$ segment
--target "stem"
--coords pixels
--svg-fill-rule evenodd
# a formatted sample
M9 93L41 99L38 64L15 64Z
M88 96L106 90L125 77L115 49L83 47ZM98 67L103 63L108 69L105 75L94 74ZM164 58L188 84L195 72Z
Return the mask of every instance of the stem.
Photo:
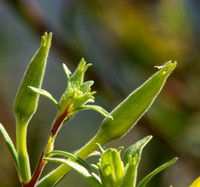
M53 124L52 128L50 132L46 142L44 146L41 154L37 165L32 177L29 183L23 186L26 187L34 187L39 178L41 173L42 173L43 169L47 162L43 160L44 156L53 149L53 147L54 142L55 138L54 138L53 142L49 141L53 138L52 137L56 136L61 126L61 125L65 119L68 115L69 114L68 111L69 105L65 110L62 115L58 116ZM46 150L49 148L47 148L48 146L52 147L50 150ZM48 144L50 143L51 145Z
M38 162L37 166L33 175L29 183L28 184L24 184L23 187L34 187L43 169L46 163L46 161L43 161L43 155L44 157L43 151Z
M18 156L19 168L21 176L23 183L28 183L31 177L30 165L29 158L27 150L26 141L27 127L27 123L22 123L21 121L17 120L17 148Z

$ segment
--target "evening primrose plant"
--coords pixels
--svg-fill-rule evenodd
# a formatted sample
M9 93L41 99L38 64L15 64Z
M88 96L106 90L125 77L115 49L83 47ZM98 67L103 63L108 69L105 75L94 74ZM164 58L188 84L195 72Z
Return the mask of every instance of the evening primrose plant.
M137 184L137 177L138 167L144 146L149 142L152 137L148 136L137 142L128 148L125 152L123 160L120 155L121 148L117 149L111 148L107 149L103 146L109 142L124 136L137 122L141 117L149 108L161 90L166 80L176 66L176 62L168 62L161 66L157 67L160 70L152 76L142 85L134 91L110 113L101 107L96 105L91 104L95 99L94 95L96 93L90 89L94 82L90 81L84 82L84 76L86 71L91 64L87 64L83 58L73 74L64 63L63 67L68 81L66 89L58 102L48 91L41 89L43 79L52 37L52 33L45 33L42 37L41 45L30 62L28 66L18 90L15 100L14 106L14 110L16 121L16 147L14 144L2 124L0 124L0 131L4 138L15 164L19 179L23 187L46 187L55 186L72 168L79 172L84 177L94 186L101 187L145 187L151 178L159 172L175 162L177 157L159 167L148 175ZM68 122L78 111L92 109L102 114L105 118L101 124L97 134L85 145L73 154L69 152L54 150L54 143L57 135L62 126ZM57 113L52 123L52 126L45 143L35 169L31 174L29 155L27 149L27 130L30 120L36 112L40 94L50 99L57 106ZM101 150L99 162L95 165L93 163L92 167L85 162L84 159L94 153L98 148ZM56 162L60 165L42 178L40 178L42 172L45 166L49 162ZM97 172L93 172L93 166Z

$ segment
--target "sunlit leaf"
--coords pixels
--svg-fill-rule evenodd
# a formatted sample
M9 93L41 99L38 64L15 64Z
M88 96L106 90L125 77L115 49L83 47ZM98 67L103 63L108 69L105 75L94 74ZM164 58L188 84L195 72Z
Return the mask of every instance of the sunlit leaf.
M84 167L90 172L91 172L91 169L89 165L82 159L71 153L63 151L55 150L53 151L52 151L47 154L46 153L46 157L51 157L57 155L64 156L69 158L77 162Z
M52 101L58 106L58 103L53 97L50 93L43 89L37 88L30 86L28 87L35 92L48 98Z
M98 176L96 174L88 172L88 170L86 168L79 164L70 160L71 159L55 158L44 158L44 160L58 163L65 164L71 167L77 171L79 173L91 184L95 187L103 187Z
M141 156L141 154L142 150L147 143L151 140L152 136L148 136L146 137L132 145L127 149L124 155L123 164L124 162L124 167L125 167L129 160L130 154L133 158L137 153L137 158L136 162L138 162Z
M80 107L76 110L86 110L90 109L95 110L101 114L105 117L110 119L114 119L113 118L106 110L99 106L95 105L87 105Z
M158 173L168 167L174 163L179 159L177 158L175 158L166 163L160 166L150 173L143 179L141 180L137 187L145 187L150 180Z
M19 169L17 155L17 153L14 145L10 137L1 123L0 124L0 133L2 134L7 146L10 153L13 159L17 169L18 171Z
M124 155L124 157L123 161L125 169L124 170L124 174L120 187L135 187L137 178L137 173L138 167L141 157L142 151L145 145L151 140L152 136L148 136L139 141L134 144L127 149Z

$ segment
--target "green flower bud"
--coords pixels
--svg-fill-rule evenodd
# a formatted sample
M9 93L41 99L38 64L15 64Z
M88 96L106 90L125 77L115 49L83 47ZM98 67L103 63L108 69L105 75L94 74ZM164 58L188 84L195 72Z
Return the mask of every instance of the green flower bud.
M103 151L100 161L100 166L99 171L101 179L103 186L108 187L118 187L123 176L123 164L120 157L119 153L116 149L110 148L111 149L107 149L104 153Z
M150 78L141 86L130 94L122 103L111 112L112 117L113 116L114 120L111 120L107 118L102 122L101 126L96 138L96 141L102 145L108 142L119 138L125 135L136 123L141 117L149 108L160 91L164 85L167 78L174 69L176 66L176 62L172 63L171 61L158 68L161 70L156 73Z
M59 102L60 110L61 108L60 113L64 113L63 112L69 105L69 110L71 113L76 110L76 108L83 106L86 103L90 101L93 101L94 97L92 96L94 93L93 91L91 94L90 89L91 85L92 87L93 81L90 81L83 83L84 76L85 72L87 69L91 64L87 64L86 66L86 63L83 58L81 60L74 74L73 75L64 63L63 66L68 79L68 82L66 90L61 98Z
M76 82L77 80L80 86L83 82L84 78L84 74L88 67L92 65L93 64L87 64L86 66L86 63L84 59L82 58L76 70L73 75L74 81Z
M67 114L73 114L81 110L92 109L96 110L97 111L106 117L112 119L112 116L102 108L100 106L90 105L85 105L88 103L94 102L94 97L93 95L97 92L91 92L91 88L90 88L93 84L95 82L91 81L83 82L85 72L90 65L91 67L91 64L86 64L85 60L83 59L82 58L74 74L73 75L64 63L63 67L68 79L68 82L67 87L59 102L58 116L59 116L66 112L66 108L67 110Z
M46 32L42 38L41 45L39 49L31 61L25 73L17 94L15 100L14 106L14 110L17 120L18 120L24 123L29 121L32 116L35 112L36 111L39 97L39 95L27 87L30 86L37 88L40 88L41 86L45 70L47 58L48 56L49 50L51 43L52 33L49 34L49 36Z

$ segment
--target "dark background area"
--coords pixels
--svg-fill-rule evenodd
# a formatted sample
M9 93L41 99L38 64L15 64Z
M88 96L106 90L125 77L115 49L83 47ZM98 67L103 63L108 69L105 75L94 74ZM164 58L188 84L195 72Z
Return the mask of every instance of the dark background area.
M126 148L145 136L153 135L153 139L144 150L139 171L139 179L160 165L176 156L180 157L178 162L155 177L148 186L153 187L168 187L171 183L175 187L189 186L195 178L199 177L200 169L200 97L200 0L156 0L152 1L140 0L84 0L44 0L40 1L20 0L0 0L0 121L5 127L15 142L15 122L13 110L13 103L18 86L28 63L40 45L41 36L45 31L53 33L53 40L47 66L46 74L44 79L43 88L49 91L58 100L67 85L67 79L62 68L62 63L66 63L69 68L73 71L83 56L88 63L94 64L89 69L85 78L96 81L92 89L97 91L95 102L110 111L115 107L131 92L157 71L154 66L162 64L170 60L177 60L178 64L176 69L169 78L164 88L150 109L130 132L124 137L107 145L109 147L117 147L122 146ZM101 115L93 111L85 111L79 113L60 131L56 140L55 148L73 152L85 144L97 131L103 119ZM33 171L36 164L53 119L56 114L56 108L47 98L41 97L38 109L29 126L28 133L28 147ZM13 163L2 137L0 137L0 187L20 186ZM79 186L86 187L90 185L73 171L57 186ZM50 164L45 172L56 165ZM86 161L94 163L98 158Z

